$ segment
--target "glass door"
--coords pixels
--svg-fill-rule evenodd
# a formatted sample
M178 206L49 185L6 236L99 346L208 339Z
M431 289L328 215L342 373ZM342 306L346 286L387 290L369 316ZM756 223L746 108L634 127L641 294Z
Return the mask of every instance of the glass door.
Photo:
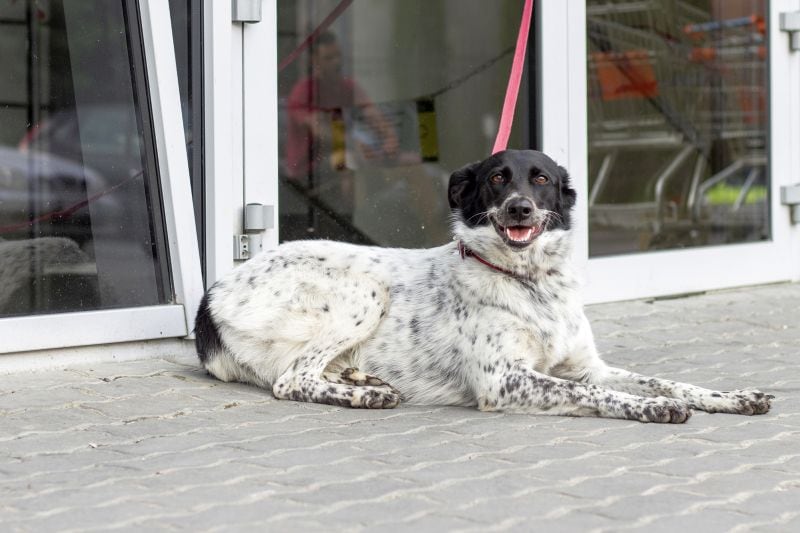
M48 2L25 1L0 3L0 45L3 69L0 78L0 279L0 352L188 335L187 319L198 296L199 265L184 147L168 10L153 2L55 0Z
M779 30L779 12L797 10L796 0L644 0L590 0L571 2L545 2L542 32L564 30L571 43L544 38L542 57L560 44L567 49L565 65L543 63L542 84L569 84L560 95L545 87L543 109L561 106L562 115L545 117L543 131L545 150L563 151L580 183L579 230L581 237L576 255L586 263L587 300L596 302L685 293L749 284L788 280L797 276L798 266L791 249L798 235L791 225L788 209L780 204L780 186L797 180L791 154L797 151L791 133L797 129L798 60L789 51L788 36ZM558 123L565 116L571 117L568 128ZM556 29L548 30L548 19Z
M798 62L790 56L786 35L778 31L778 12L797 9L796 2L768 2L764 0L614 2L587 0L586 5L588 132L588 213L589 295L602 300L689 292L740 285L791 279L796 270L790 251L791 228L787 209L779 204L779 186L795 179L786 154L792 150L787 133L800 117L791 115L791 99L797 99L798 87L792 85Z
M530 58L510 146L539 148L569 169L578 190L575 259L585 270L587 301L597 302L690 292L792 279L799 267L790 250L798 237L786 207L780 205L779 187L793 181L792 154L797 152L790 133L797 125L798 63L778 25L779 12L798 9L799 0L537 0ZM265 15L264 22L244 27L245 120L245 202L273 203L278 230L264 240L269 246L290 239L327 238L391 246L421 247L441 244L449 239L445 190L448 174L463 163L483 158L491 149L523 1L506 0L487 11L484 2L457 0L384 2L321 0L286 0Z
M446 188L451 171L489 155L495 138L524 0L493 1L490 10L484 0L394 0L390 1L288 0L277 3L277 64L277 145L279 240L325 238L385 246L424 247L440 245L451 239ZM531 112L526 74L509 147L531 147Z

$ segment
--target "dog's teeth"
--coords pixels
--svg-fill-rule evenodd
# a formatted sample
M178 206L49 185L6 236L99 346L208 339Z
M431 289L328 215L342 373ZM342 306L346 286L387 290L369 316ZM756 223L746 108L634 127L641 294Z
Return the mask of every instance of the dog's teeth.
M518 242L526 242L530 241L537 227L531 227L529 228L505 228L505 232L507 236L511 241Z

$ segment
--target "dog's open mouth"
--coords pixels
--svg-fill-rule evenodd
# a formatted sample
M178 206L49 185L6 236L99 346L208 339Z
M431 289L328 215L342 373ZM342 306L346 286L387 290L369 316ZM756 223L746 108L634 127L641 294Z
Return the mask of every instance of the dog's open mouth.
M503 226L495 222L495 228L507 244L517 247L524 247L528 245L540 235L543 229L542 225L535 225L527 226L523 225L507 226Z

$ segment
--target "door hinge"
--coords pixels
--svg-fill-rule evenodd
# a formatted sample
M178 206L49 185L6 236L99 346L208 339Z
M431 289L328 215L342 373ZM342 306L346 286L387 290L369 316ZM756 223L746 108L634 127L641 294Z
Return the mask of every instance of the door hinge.
M780 13L780 29L790 34L790 51L796 51L800 50L800 11L796 11L794 12L788 12Z
M263 235L266 230L274 228L274 207L270 205L264 205L256 203L250 203L245 206L244 219L244 234L234 235L234 259L242 261L249 259L263 250Z
M794 185L782 186L780 190L780 196L782 205L788 205L791 211L791 218L792 224L800 224L800 184L792 184Z
M261 21L262 17L262 0L232 0L232 22L251 23L257 23Z
M234 260L242 261L250 259L250 236L246 234L234 235L234 243L233 254Z

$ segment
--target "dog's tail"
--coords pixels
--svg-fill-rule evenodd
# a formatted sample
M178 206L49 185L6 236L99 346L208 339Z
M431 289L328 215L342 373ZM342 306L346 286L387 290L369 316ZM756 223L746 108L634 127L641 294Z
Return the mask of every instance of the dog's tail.
M209 292L206 292L200 303L195 322L195 345L198 356L202 364L207 367L209 363L217 353L224 352L224 348L218 327L213 318L210 307L210 299Z

